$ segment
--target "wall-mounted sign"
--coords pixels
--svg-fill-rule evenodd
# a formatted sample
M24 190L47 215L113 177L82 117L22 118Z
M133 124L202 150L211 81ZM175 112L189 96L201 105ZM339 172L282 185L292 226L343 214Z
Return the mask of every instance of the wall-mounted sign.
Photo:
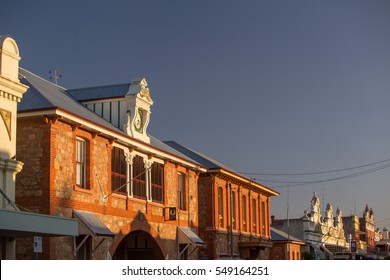
M352 253L356 253L357 249L357 245L356 247L357 243L356 245L356 240L351 240L351 251Z
M40 236L34 236L34 253L42 253L42 237Z

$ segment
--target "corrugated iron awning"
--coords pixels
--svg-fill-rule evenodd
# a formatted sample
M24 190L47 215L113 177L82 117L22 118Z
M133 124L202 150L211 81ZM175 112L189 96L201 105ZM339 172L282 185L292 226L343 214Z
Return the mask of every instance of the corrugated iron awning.
M96 214L91 212L79 210L73 210L73 216L79 220L79 234L82 235L86 235L90 234L96 237L96 236L103 237L115 237L115 234L111 232L111 230L98 218Z
M205 245L204 241L197 236L190 228L181 226L178 226L178 240L179 244L189 244L189 243L196 247L199 246L205 246Z
M100 237L102 238L99 243L94 246L92 253L94 253L101 244L108 238L114 238L115 234L111 232L111 230L98 218L96 214L91 212L79 210L73 210L73 216L78 219L79 223L78 224L79 235L85 236L84 238L78 245L74 237L74 255L76 255L79 250L87 240L89 236Z
M179 245L182 244L186 245L182 249L181 247L180 249L178 245L178 256L179 260L183 254L188 248L192 246L193 247L192 251L189 252L188 256L190 256L196 249L200 247L204 247L205 245L204 241L189 228L188 227L178 226L177 229L177 241Z

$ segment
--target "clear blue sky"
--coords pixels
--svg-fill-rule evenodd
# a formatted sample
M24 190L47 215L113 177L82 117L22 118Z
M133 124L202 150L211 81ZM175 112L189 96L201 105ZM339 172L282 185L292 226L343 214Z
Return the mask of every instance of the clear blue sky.
M64 69L59 84L67 88L75 88L128 82L135 77L146 77L154 102L149 132L161 140L173 140L206 154L239 172L256 173L301 173L342 169L373 163L390 158L390 1L314 1L87 1L7 1L2 1L0 13L0 33L12 36L18 43L22 57L21 66L45 78L49 78L49 69ZM390 167L379 171L352 178L291 187L289 193L290 217L299 218L308 207L314 190L335 208L340 207L345 216L355 212L360 216L366 204L373 208L378 226L390 225ZM286 216L287 194L286 184L270 182L264 180L296 182L331 179L381 166L390 162L339 173L327 173L309 176L284 176L246 175L280 191L280 196L272 199L272 214L282 218Z

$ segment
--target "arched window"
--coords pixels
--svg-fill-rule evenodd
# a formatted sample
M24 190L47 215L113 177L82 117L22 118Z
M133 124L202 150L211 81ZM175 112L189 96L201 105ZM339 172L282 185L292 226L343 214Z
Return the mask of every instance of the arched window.
M223 189L224 188L220 187L218 189L218 223L219 227L224 227L224 213L223 196Z
M254 197L252 200L252 229L253 233L256 233L257 231L258 226L257 219L257 205L256 200Z
M264 237L265 233L266 228L265 228L267 223L266 218L266 211L265 202L262 202L261 205L261 209L262 225L261 232Z
M237 222L236 215L236 196L235 191L232 191L232 206L231 204L232 210L232 221L233 229L236 230L237 228L237 224L236 220Z
M242 197L242 225L243 231L247 231L247 206L246 197L244 194Z

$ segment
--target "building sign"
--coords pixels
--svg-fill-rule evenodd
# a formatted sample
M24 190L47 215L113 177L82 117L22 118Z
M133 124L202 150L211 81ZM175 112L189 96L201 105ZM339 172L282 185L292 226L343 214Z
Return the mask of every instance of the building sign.
M34 253L42 253L42 237L40 236L34 236Z
M177 215L176 207L169 207L169 220L176 220L176 213Z
M356 253L357 249L356 242L356 240L351 240L351 251L352 253Z

